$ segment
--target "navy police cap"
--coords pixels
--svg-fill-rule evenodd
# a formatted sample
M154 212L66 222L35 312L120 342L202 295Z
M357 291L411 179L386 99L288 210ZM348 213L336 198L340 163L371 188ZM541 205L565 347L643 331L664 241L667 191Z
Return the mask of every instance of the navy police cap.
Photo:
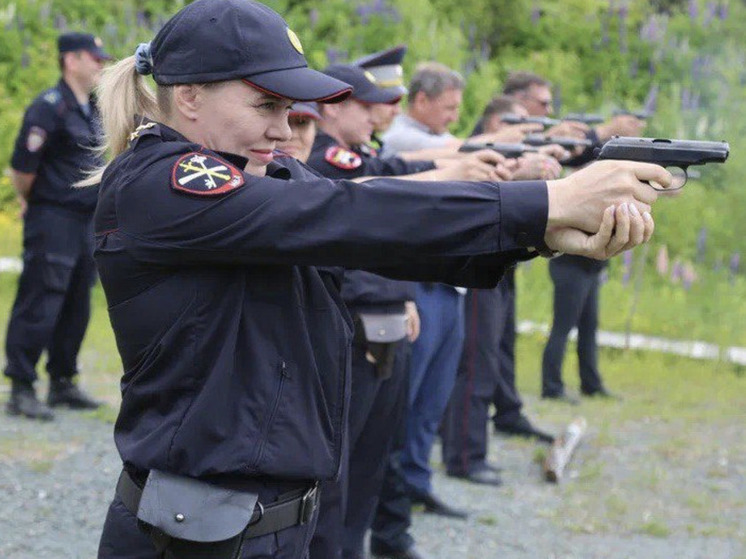
M163 85L207 83L240 79L269 94L301 101L340 102L350 95L351 86L309 68L300 41L281 16L266 6L250 0L197 0L182 9L166 23L149 45L141 45L136 53L137 71L142 74L152 73L156 83Z
M293 116L295 115L308 117L314 120L321 120L322 118L318 108L317 104L313 102L297 102L293 103L290 109L290 115Z
M354 99L367 103L378 103L391 104L399 101L402 95L378 87L374 76L366 70L357 66L338 64L327 67L323 72L332 77L350 84L354 88L351 97Z
M360 58L352 62L353 65L359 66L367 70L375 77L378 87L396 92L401 96L408 93L403 80L403 71L402 64L404 56L407 51L407 45L400 45L393 48L371 54Z
M58 37L58 50L60 54L84 50L88 52L95 57L102 60L110 60L112 57L103 50L103 44L101 39L91 34L78 32L70 32L62 34Z

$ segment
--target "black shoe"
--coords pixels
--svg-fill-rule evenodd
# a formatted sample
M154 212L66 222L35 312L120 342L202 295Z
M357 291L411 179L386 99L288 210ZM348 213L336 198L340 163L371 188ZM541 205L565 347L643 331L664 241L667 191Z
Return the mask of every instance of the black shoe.
M14 416L21 415L31 419L36 419L44 421L52 421L54 418L54 414L45 404L38 400L32 384L28 383L18 383L14 382L12 386L11 396L6 406L6 414Z
M582 391L583 396L590 397L596 397L610 400L621 401L623 398L617 394L610 392L605 388L601 388L596 390L590 391Z
M465 475L451 475L451 477L455 477L472 483L484 485L499 486L503 484L501 477L497 472L485 467L485 468L477 470Z
M62 405L66 405L72 409L81 410L90 409L97 409L101 404L93 399L69 379L61 379L59 380L53 380L50 384L50 388L47 400L48 405L51 407Z
M525 415L520 415L517 419L509 423L495 423L495 430L500 433L512 436L520 436L528 438L536 438L543 442L551 444L555 441L553 436L534 427Z
M423 504L425 508L425 512L451 518L465 519L469 516L466 511L450 506L432 493L411 492L410 497L413 504Z
M431 559L428 555L425 554L414 545L405 551L386 552L375 550L371 545L371 554L374 559Z
M559 394L543 394L542 399L554 400L559 402L563 402L575 406L580 404L580 399L576 396L565 393Z

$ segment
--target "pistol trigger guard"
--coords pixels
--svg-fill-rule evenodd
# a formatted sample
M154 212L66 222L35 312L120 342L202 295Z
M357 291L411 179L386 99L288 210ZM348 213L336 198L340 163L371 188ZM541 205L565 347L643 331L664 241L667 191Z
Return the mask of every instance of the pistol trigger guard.
M660 188L655 186L649 181L644 181L653 189L657 191L666 193L675 192L681 190L685 186L688 181L688 175L687 171L689 166L670 166L673 168L680 169L684 174L684 179L683 183L679 186L675 187L664 188Z

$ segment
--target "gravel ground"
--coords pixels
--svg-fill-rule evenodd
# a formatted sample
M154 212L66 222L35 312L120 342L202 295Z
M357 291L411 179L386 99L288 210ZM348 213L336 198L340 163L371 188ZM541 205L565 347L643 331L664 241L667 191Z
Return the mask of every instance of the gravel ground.
M499 488L477 487L437 474L435 482L439 494L472 513L468 521L457 521L416 513L413 531L421 547L437 559L498 557L508 559L745 559L744 539L733 536L732 530L727 537L690 535L684 530L673 530L662 537L643 533L618 533L581 527L570 529L562 520L563 500L577 498L579 486L568 492L567 485L581 483L583 473L572 469L564 487L544 484L534 458L539 444L492 438L492 452L504 468L505 487ZM96 418L62 410L54 423L42 424L0 415L0 557L4 559L54 558L59 559L93 559L108 502L111 498L120 463L111 436L112 426ZM728 491L744 491L744 472L741 464L738 470L725 480ZM580 453L572 467L583 465L582 446ZM594 457L591 448L585 449L588 460ZM743 509L731 511L743 520Z

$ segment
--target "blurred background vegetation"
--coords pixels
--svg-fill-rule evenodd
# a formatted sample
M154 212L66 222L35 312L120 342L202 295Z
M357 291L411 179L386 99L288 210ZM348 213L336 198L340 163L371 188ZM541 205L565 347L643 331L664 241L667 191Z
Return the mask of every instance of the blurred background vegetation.
M726 165L703 168L701 178L686 185L684 194L656 207L657 232L650 248L614 262L609 276L616 305L628 309L639 303L634 326L669 334L693 332L668 311L660 315L669 326L658 329L656 314L645 303L679 309L701 308L692 320L707 332L709 324L739 339L742 335L736 325L746 306L746 289L740 260L746 246L746 159L740 156L746 146L746 5L734 0L414 0L266 0L269 5L285 16L302 40L310 65L319 68L401 43L407 43L406 76L422 60L437 60L463 72L468 82L462 114L454 133L466 134L472 128L487 101L498 92L509 70L532 70L553 81L557 113L584 111L610 115L615 108L639 109L652 103L657 108L645 134L653 136L730 141L732 154ZM109 51L119 58L131 54L138 42L149 40L170 14L186 3L182 0L0 0L0 133L0 168L7 169L0 178L0 254L19 254L18 219L7 167L23 111L29 100L57 80L56 37L63 30L86 30L100 35ZM545 272L539 265L522 273L533 292L548 289ZM542 298L525 300L524 308L533 316L548 303Z

